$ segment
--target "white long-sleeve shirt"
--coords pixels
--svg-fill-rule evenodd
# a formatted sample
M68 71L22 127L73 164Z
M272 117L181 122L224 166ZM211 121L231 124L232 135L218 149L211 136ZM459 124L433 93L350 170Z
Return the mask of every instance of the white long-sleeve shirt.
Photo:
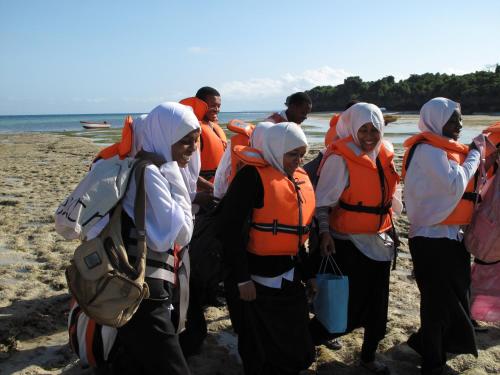
M409 238L420 236L434 238L447 238L455 240L462 240L462 232L459 225L437 225L449 216L461 199L470 180L478 168L480 160L480 153L476 150L471 150L463 164L461 165L447 158L446 152L436 147L426 144L420 144L415 150L405 177L404 199L410 223Z
M191 208L191 199L181 175L177 162L169 162L162 165L159 170L154 164L147 166L144 174L146 198L146 240L149 248L155 251L163 252L173 247L174 242L182 246L187 245L191 238L193 227ZM134 213L134 206L136 195L136 186L135 181L133 177L123 200L123 207L125 211L135 222Z
M214 197L221 199L225 194L229 186L229 182L228 180L231 173L231 143L229 139L226 148L220 161L216 171L214 182Z

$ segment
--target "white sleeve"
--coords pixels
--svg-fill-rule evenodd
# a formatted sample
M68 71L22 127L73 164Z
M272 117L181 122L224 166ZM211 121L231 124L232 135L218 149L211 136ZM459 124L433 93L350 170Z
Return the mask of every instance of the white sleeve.
M338 155L331 155L325 162L321 170L320 175L316 189L316 207L332 207L337 205L339 199L345 189L349 183L349 176L346 164L343 158Z
M453 195L458 201L462 196L470 180L478 168L480 159L480 153L476 150L471 150L462 166L453 161L448 160L446 152L438 148L424 144L418 147L415 151L413 162L417 163L426 173L428 179L432 181L434 186L442 187L441 189Z
M229 185L228 181L231 171L231 145L229 140L227 147L223 154L223 156L217 168L214 181L214 196L220 199L224 196L227 191Z
M183 180L178 166L176 162L169 162L161 166L160 170L153 166L148 166L145 171L145 187L147 199L146 212L146 226L147 244L153 250L160 252L166 251L172 247L175 242L184 247L190 241L193 227L190 197Z

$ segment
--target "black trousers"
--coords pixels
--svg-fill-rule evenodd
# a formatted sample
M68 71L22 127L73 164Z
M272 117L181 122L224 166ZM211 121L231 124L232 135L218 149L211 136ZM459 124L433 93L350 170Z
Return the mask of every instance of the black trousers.
M422 356L422 374L428 374L438 372L443 368L446 362L446 353L469 353L477 356L477 352L474 331L470 317L470 256L461 242L444 238L413 237L409 239L409 246L413 261L416 280L421 296L420 312L421 326L419 330L409 338L408 344Z
M112 365L113 373L118 375L139 374L189 375L190 371L181 349L175 328L172 322L169 307L171 302L165 301L144 300L137 311L129 322L118 330L118 336L121 346Z
M346 332L338 334L330 334L316 318L312 319L309 327L315 345L319 345L329 340L346 334L360 327L364 327L364 338L361 353L361 359L365 362L374 361L378 343L385 337L388 309L390 267L391 262L372 260L359 251L353 243L349 241L335 239L336 252L334 259L344 275L348 276L349 284L348 322Z

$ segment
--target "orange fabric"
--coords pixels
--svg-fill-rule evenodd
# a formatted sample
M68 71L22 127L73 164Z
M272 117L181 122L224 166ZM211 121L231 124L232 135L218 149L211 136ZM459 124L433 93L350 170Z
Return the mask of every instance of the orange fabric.
M496 122L483 131L484 134L487 134L488 139L496 146L500 144L500 122Z
M241 167L242 163L236 155L234 150L235 146L249 146L250 140L251 135L255 127L254 125L244 122L240 120L232 120L228 125L228 129L235 133L237 133L231 137L231 172L228 180L229 184L234 178L237 172Z
M346 204L355 206L359 205L371 207L380 207L382 200L382 192L379 175L376 164L365 154L357 155L355 145L351 136L337 141L329 146L330 154L336 154L342 156L346 163L349 175L349 186L345 189L340 197L340 201ZM338 232L351 234L370 233L381 233L391 228L392 209L388 208L388 213L382 215L371 213L353 211L342 208L339 203L330 213L330 227ZM388 149L382 144L378 157L381 163L385 178L385 190L383 206L390 206L399 178L393 162L394 153Z
M210 182L214 181L215 172L221 160L227 144L227 140L224 131L218 124L213 122L211 123L201 122L200 124L202 129L201 136L201 141L202 145L200 154L201 160L201 170L200 174L204 177L207 176Z
M208 110L208 106L207 103L200 99L195 97L190 97L182 100L178 103L192 107L195 115L199 121L203 120Z
M456 162L461 165L465 160L469 151L469 147L465 145L446 137L441 136L428 132L422 132L411 137L404 142L404 146L406 150L403 160L402 177L404 178L406 171L405 167L409 152L412 146L419 143L425 143L441 149L446 152L448 159ZM446 225L462 225L470 223L474 207L474 202L462 198L450 215L443 221L439 224ZM466 188L465 192L474 192L474 178L471 178Z
M340 118L340 114L334 114L330 120L329 126L330 126L325 136L325 146L327 147L337 138L337 134L336 127L338 122Z
M95 367L96 367L96 361L93 354L93 345L94 335L96 323L93 319L88 319L88 324L86 332L86 336L85 341L87 360L90 366Z
M132 148L133 136L133 127L132 129L133 120L131 116L127 116L124 121L122 132L122 137L120 141L105 148L100 151L97 155L94 161L100 159L108 159L117 155L119 155L120 159L123 159L128 156Z
M287 120L278 113L273 113L273 114L269 116L266 120L267 121L275 123L287 122Z
M305 227L311 224L315 209L315 199L314 190L306 172L302 168L298 168L293 175L296 185L280 172L268 164L263 158L261 153L257 150L249 147L237 146L235 150L237 156L246 164L255 166L261 178L264 190L264 203L261 209L253 209L252 218L252 223L249 233L249 239L247 249L251 253L262 256L283 255L295 255L308 238L308 232L300 235L296 231L297 226ZM276 228L276 231L270 230L259 230L259 224L272 228ZM290 228L294 228L295 232L283 232L281 228ZM300 213L298 199L301 201L301 217L299 218Z

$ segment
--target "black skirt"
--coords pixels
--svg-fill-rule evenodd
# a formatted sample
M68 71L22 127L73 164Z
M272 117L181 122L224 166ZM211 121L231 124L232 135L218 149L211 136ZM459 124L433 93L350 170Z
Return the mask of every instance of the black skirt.
M238 349L244 365L245 374L297 374L302 370L307 369L314 360L314 349L308 329L308 310L304 287L299 280L291 282L283 280L282 289L269 288L256 283L257 299L251 302L233 301L233 306L238 304L237 313ZM233 309L233 319L235 314Z
M416 280L421 296L420 314L421 318L421 327L418 332L410 337L408 344L423 356L422 368L423 372L444 366L446 359L446 353L464 354L469 353L477 356L477 350L474 331L470 317L470 293L471 271L470 255L461 242L445 238L414 237L409 240L410 251L412 256Z

